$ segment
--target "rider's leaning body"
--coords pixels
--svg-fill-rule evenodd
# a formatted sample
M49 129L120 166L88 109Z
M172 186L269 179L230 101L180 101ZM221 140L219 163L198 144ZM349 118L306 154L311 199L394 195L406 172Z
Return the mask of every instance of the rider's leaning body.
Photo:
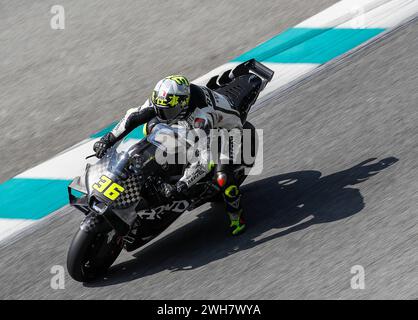
M186 127L206 130L215 129L242 129L242 124L239 112L233 109L225 97L206 87L192 84L183 76L169 76L158 82L151 95L142 106L130 109L113 130L100 139L94 146L94 150L99 158L103 157L107 149L126 136L133 130L139 126L145 124L147 134L152 130L152 126L159 122L185 125ZM245 228L240 200L241 194L238 186L231 172L231 166L218 164L217 172L222 174L222 188L226 209L231 222L231 231L233 235L241 233ZM207 174L210 170L208 165L197 162L189 165L175 186L165 183L163 187L165 196L170 197L175 193L183 193Z

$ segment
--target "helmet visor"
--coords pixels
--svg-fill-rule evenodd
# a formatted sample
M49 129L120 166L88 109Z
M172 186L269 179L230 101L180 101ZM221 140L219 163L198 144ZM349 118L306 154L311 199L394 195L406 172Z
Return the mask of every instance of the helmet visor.
M180 113L181 112L181 108L179 106L175 107L159 106L154 104L154 106L157 116L160 119L158 120L169 121L175 119Z

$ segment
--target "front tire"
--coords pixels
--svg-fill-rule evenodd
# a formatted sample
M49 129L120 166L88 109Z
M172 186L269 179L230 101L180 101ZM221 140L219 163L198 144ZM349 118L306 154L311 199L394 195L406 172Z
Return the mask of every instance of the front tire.
M87 282L95 280L101 275L105 274L110 267L119 255L123 247L123 241L122 237L116 235L113 230L107 231L103 231L110 228L102 228L106 221L101 221L99 224L87 231L82 228L80 228L73 239L68 252L67 259L67 268L70 275L74 280L81 282Z

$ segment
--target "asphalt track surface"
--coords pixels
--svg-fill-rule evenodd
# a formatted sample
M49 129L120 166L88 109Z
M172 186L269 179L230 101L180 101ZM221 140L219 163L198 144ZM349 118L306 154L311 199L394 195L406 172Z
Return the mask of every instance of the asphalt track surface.
M66 250L82 217L74 210L66 208L42 222L30 233L0 250L0 298L70 298L213 299L218 298L233 299L322 298L335 299L418 298L418 219L416 211L418 180L417 75L418 23L414 22L383 40L353 55L334 68L325 69L310 80L252 114L251 120L255 126L264 130L264 170L262 175L249 178L244 188L244 202L249 228L241 237L232 238L227 235L227 219L220 208L205 208L184 215L161 236L143 249L131 254L124 253L106 278L90 284L77 283L66 276L65 290L53 290L50 286L52 265L65 265ZM365 270L366 289L354 290L350 288L351 267L361 264Z
M100 129L121 118L127 109L143 103L159 79L170 74L184 73L191 79L195 79L286 29L295 25L334 4L338 0L319 0L287 1L283 0L249 1L206 1L186 0L164 1L108 0L104 1L62 0L50 3L43 1L18 0L8 3L0 3L0 147L1 160L0 183L48 159L79 142ZM50 25L50 7L55 4L61 4L66 11L65 30L51 30Z

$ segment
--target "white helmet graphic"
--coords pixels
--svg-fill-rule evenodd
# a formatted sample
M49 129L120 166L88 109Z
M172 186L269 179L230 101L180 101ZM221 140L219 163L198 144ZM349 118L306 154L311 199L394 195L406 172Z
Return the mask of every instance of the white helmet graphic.
M187 109L190 98L190 83L184 76L178 75L172 75L159 81L152 92L151 101L157 114L157 118L161 121L170 121L176 119L181 113Z

